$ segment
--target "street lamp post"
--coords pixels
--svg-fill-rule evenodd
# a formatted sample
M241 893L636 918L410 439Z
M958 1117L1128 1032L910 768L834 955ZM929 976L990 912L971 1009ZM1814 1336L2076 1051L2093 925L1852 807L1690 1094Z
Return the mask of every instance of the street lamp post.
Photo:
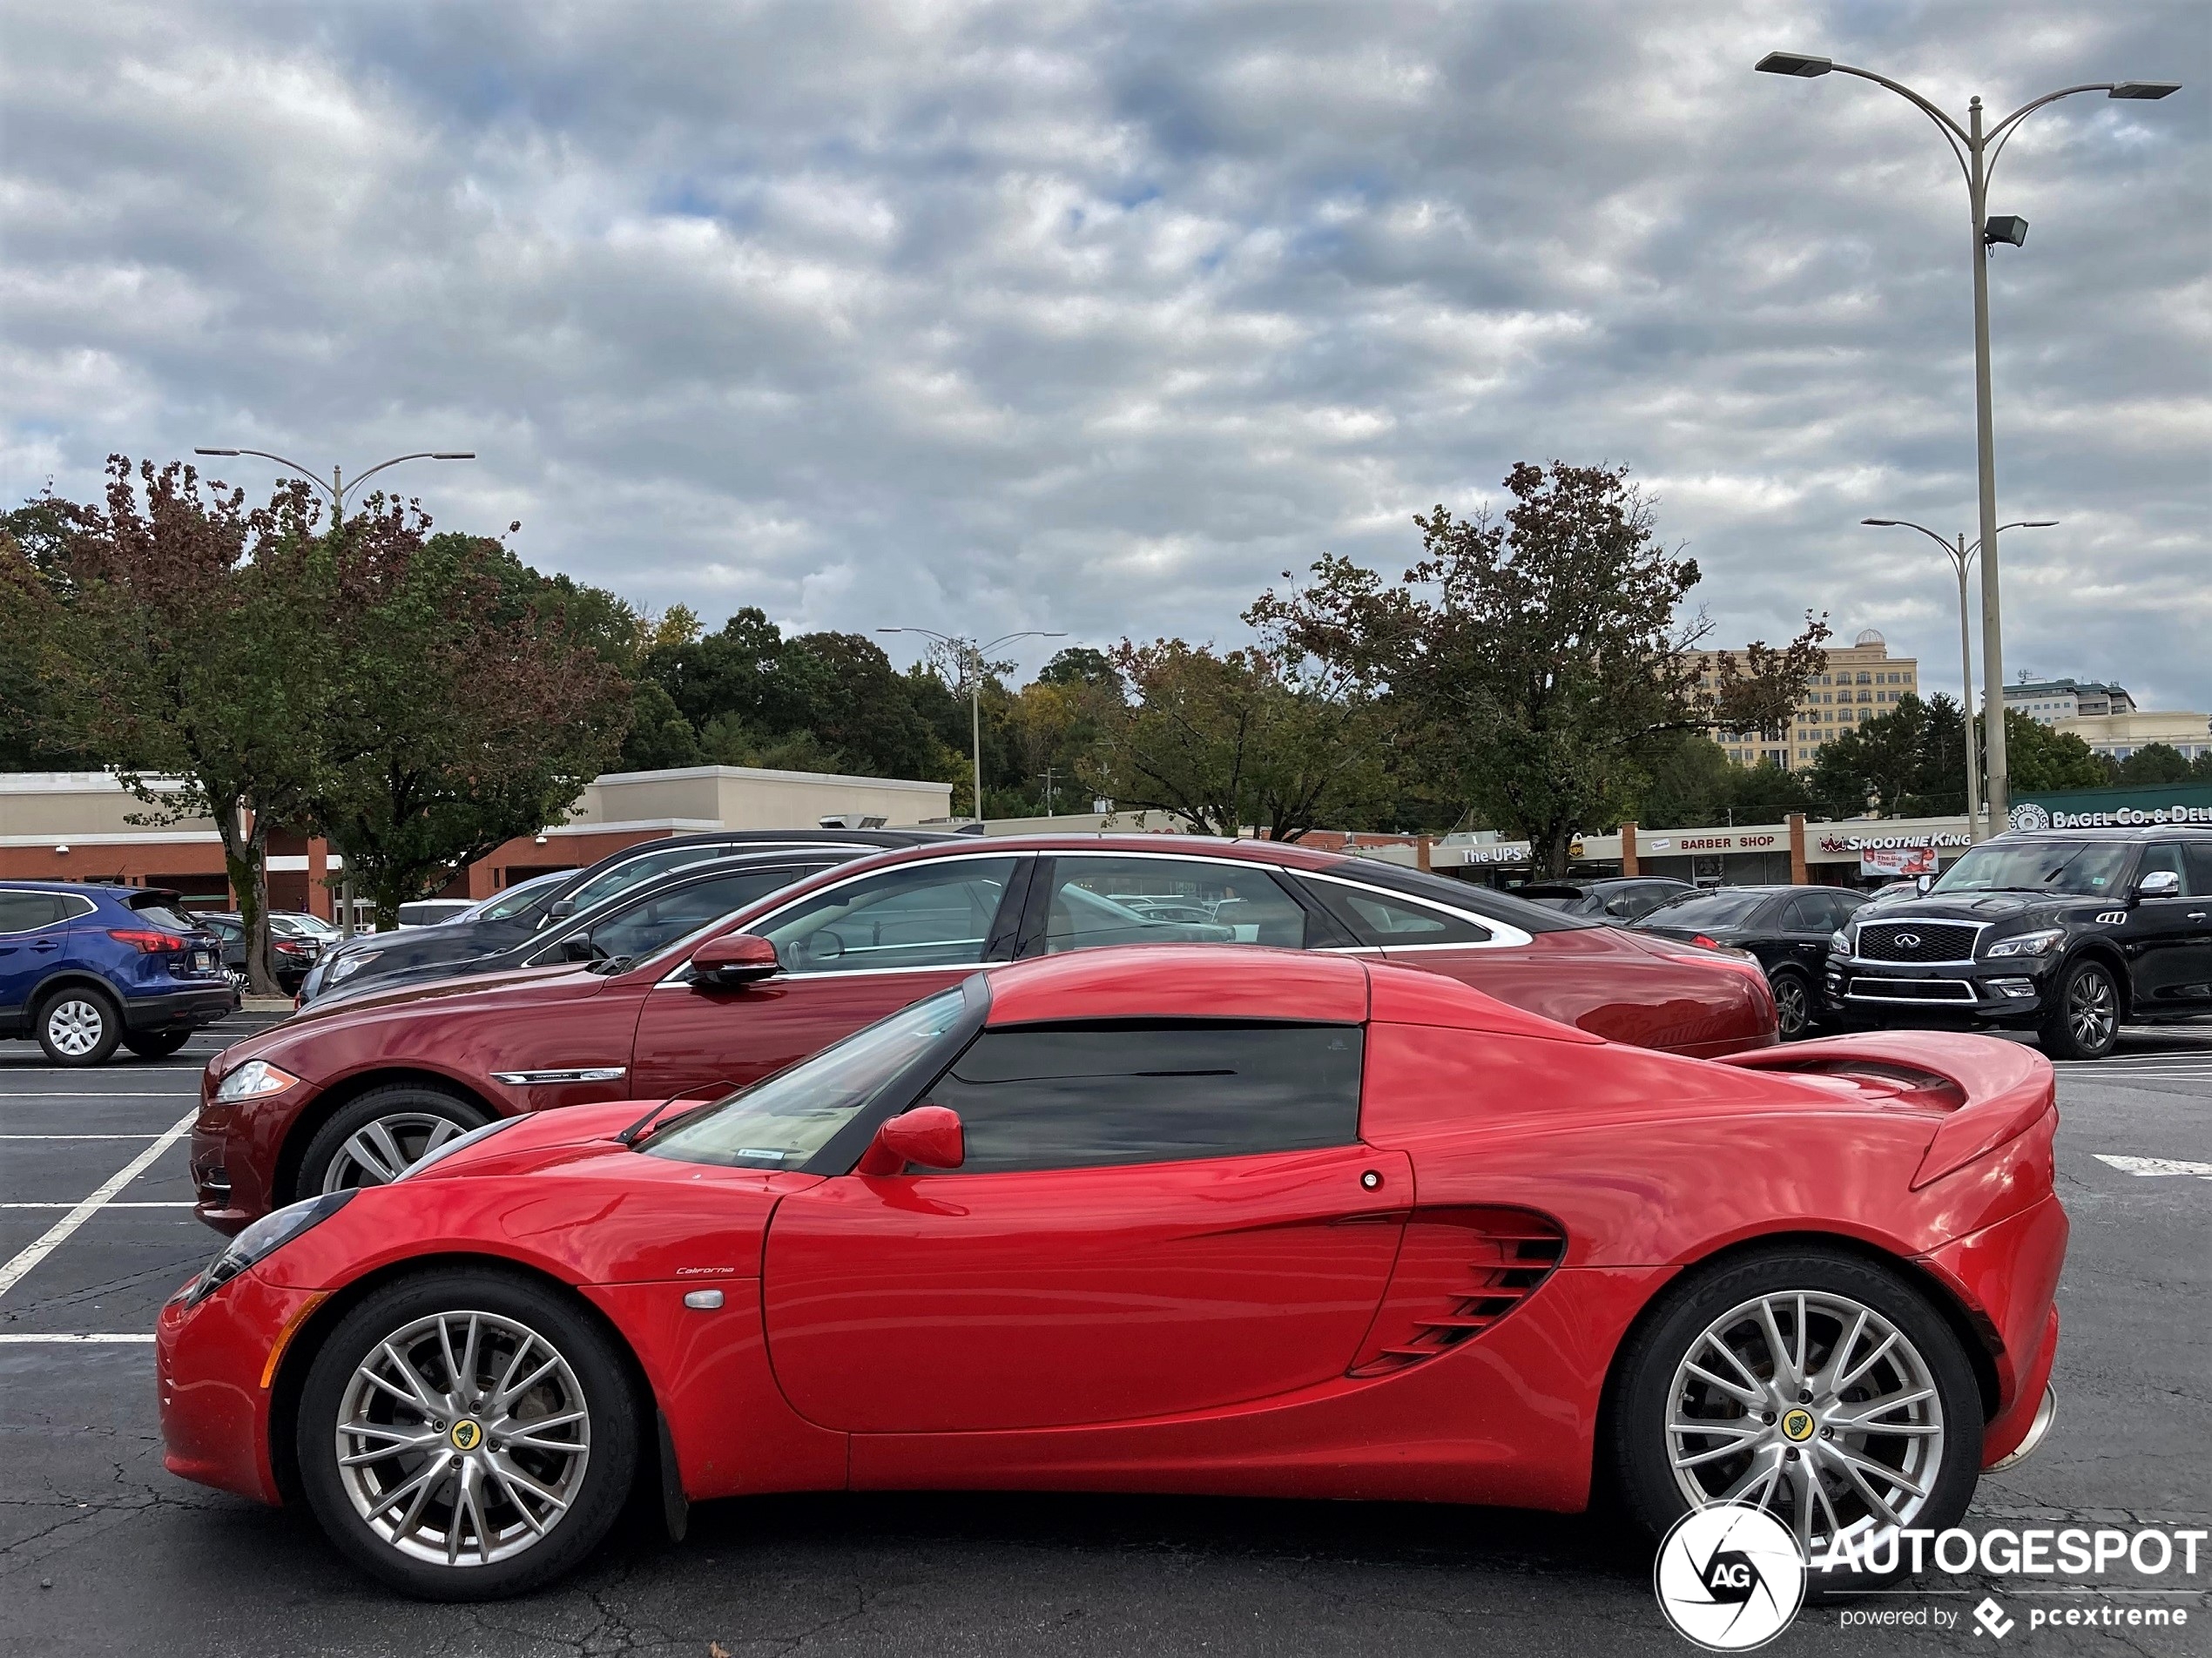
M1962 530L1955 543L1925 526L1907 521L1867 518L1860 522L1868 526L1912 528L1935 541L1953 562L1958 579L1962 660L1962 711L1966 754L1966 798L1970 839L1985 839L1984 821L1980 812L1979 773L1973 723L1973 691L1967 569L1981 545L1979 540L1969 545ZM1999 527L1999 530L2027 527L2054 527L2057 521L2018 521ZM2001 726L2001 705L1998 714L1993 717ZM1994 820L1989 824L1989 832L1994 832Z
M1911 101L1934 122L1962 168L1968 188L1973 286L1976 384L1976 426L1984 644L1984 692L1989 808L1993 826L2005 818L2010 806L2002 710L2003 671L1994 471L1986 262L1988 249L1998 242L2023 245L2027 227L2025 219L2009 215L1991 219L1986 211L1988 179L2006 142L2027 114L2061 98L2098 91L2114 99L2155 101L2179 90L2180 83L2144 81L2081 84L2035 98L1985 131L1982 99L1973 98L1965 126L1926 98L1892 78L1817 56L1778 51L1769 53L1754 66L1759 71L1804 78L1841 73L1873 82Z
M971 730L973 757L974 815L978 823L983 820L982 766L980 732L980 691L986 652L1027 637L1059 638L1068 637L1064 631L1026 630L1013 632L981 644L961 636L949 636L929 629L915 627L879 627L877 632L889 634L914 633L934 638L965 657L971 693Z
M366 469L349 484L344 481L341 468L334 464L328 482L299 463L270 452L247 448L195 447L195 455L214 457L250 456L269 460L289 469L325 493L332 501L334 524L343 520L346 496L372 475L390 467L417 459L441 461L475 459L474 452L416 452L392 457ZM341 897L343 913L341 922L341 938L351 939L354 932L354 897L350 859L347 860L341 880Z

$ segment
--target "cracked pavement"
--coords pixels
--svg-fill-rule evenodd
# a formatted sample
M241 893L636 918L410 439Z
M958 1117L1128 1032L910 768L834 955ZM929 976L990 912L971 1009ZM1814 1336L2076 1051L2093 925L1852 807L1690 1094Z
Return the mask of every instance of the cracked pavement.
M700 1505L685 1545L623 1533L566 1584L521 1601L477 1607L435 1607L397 1599L351 1572L305 1520L180 1482L162 1470L147 1346L0 1344L0 1654L248 1658L294 1655L672 1655L759 1658L771 1655L1270 1654L1694 1652L1662 1624L1649 1588L1649 1559L1599 1520L1491 1510L1136 1497L832 1493ZM2094 1161L2094 1153L2212 1160L2212 1028L2131 1035L2128 1053L2201 1053L2203 1063L2069 1071L2061 1080L2060 1184L2075 1226L2060 1301L2060 1422L2042 1452L2014 1471L1985 1479L1969 1526L2212 1527L2211 1181L2134 1176ZM0 1334L144 1333L159 1301L219 1244L185 1210L104 1210L0 1299ZM1952 1631L1842 1629L1838 1604L1809 1607L1770 1651L1807 1654L1994 1650L1969 1613L1988 1594L2018 1621L2002 1651L2160 1655L2212 1650L2212 1595L2134 1599L2190 1608L2188 1630L2028 1630L2028 1580L1928 1575L1886 1603L1959 1613ZM199 1039L176 1059L56 1074L24 1043L0 1048L0 1133L157 1133L177 1118L215 1041ZM75 1202L130 1159L128 1141L0 1142L0 1202ZM179 1145L121 1196L141 1203L188 1199ZM0 1259L51 1226L57 1211L0 1210Z

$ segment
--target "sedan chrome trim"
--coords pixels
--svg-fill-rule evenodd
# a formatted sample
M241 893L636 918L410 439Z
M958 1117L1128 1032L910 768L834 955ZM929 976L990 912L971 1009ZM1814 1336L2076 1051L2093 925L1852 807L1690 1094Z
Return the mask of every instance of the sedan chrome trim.
M490 1074L495 1081L511 1086L525 1086L620 1081L627 1075L627 1068L623 1066L604 1066L536 1070L494 1072Z
M1917 980L1859 975L1853 977L1844 999L1871 1003L1909 1003L1950 1006L1973 1005L1979 1001L1973 981L1962 980ZM1858 987L1870 983L1907 987L1916 989L1941 989L1953 994L1888 994L1863 993Z

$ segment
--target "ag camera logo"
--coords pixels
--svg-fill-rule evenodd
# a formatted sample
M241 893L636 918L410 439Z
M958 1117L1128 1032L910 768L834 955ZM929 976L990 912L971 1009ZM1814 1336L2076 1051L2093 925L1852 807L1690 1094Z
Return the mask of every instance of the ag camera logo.
M1654 1567L1654 1589L1663 1614L1680 1634L1709 1652L1743 1652L1765 1645L1789 1626L1804 1603L1807 1570L1792 1534L1778 1520L1762 1509L1739 1505L1720 1505L1695 1511L1676 1522L1662 1543Z

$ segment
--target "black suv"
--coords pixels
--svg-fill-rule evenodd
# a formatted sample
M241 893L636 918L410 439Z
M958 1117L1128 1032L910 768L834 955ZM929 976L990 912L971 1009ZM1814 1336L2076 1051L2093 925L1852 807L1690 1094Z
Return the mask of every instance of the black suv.
M1869 903L1831 941L1824 986L1828 1008L1853 1021L1892 1025L1963 1024L2032 1028L2054 1058L2097 1059L2113 1051L2121 1022L2153 1022L2212 1014L2212 830L2160 826L2132 828L2006 832L1973 848L1925 891Z

